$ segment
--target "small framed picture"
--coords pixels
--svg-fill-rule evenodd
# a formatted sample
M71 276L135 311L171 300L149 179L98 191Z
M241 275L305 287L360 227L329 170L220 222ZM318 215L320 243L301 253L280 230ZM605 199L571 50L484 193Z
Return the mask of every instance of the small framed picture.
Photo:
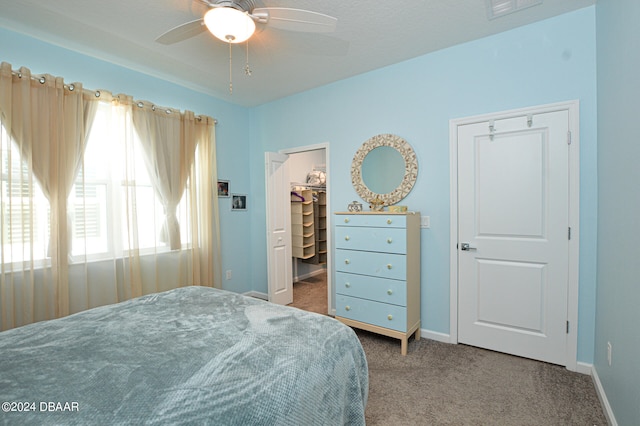
M218 180L217 185L218 197L229 197L229 181L227 180Z
M247 196L243 194L232 194L231 197L232 198L231 203L231 210L234 211L243 211L247 210Z

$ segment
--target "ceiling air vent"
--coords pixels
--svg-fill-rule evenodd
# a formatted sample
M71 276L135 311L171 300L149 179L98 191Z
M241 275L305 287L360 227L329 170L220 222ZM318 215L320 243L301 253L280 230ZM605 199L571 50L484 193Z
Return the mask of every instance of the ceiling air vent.
M543 0L486 0L488 18L493 19L533 6L541 4Z

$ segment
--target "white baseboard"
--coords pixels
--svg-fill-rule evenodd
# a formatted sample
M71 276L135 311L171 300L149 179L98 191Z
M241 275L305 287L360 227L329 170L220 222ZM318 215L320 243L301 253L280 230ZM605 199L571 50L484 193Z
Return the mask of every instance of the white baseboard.
M576 369L575 371L579 373L588 375L592 375L593 371L593 366L594 365L581 362L577 362Z
M421 328L420 332L421 336L428 339L445 343L451 343L451 339L449 334L442 333L429 330Z
M326 273L327 270L325 268L321 268L302 275L296 276L293 277L293 281L294 283L300 281L319 275Z
M243 293L243 295L260 299L264 300L268 300L268 294L260 292L254 291L251 291Z
M591 376L595 386L597 394L602 406L604 414L610 426L619 426L615 418L614 414L603 387L596 370L594 366L591 370Z

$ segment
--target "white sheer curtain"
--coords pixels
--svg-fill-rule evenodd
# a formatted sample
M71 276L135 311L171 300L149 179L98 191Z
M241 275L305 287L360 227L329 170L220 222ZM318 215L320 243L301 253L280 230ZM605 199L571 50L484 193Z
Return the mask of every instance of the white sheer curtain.
M165 216L165 224L162 229L161 241L169 243L171 249L175 250L181 247L180 229L176 211L179 203L182 198L193 162L198 141L194 137L192 129L194 122L171 110L161 110L141 101L133 111L133 121L142 145L146 167L155 189L163 204Z
M3 62L0 67L0 110L3 128L2 144L7 176L7 183L13 177L19 180L19 188L32 194L36 183L49 202L49 235L48 254L52 260L49 268L42 267L42 274L36 274L33 249L21 244L22 254L15 259L13 253L2 250L2 281L0 285L0 296L3 300L13 298L20 300L23 309L17 309L14 305L2 307L3 328L6 320L8 326L29 322L29 318L47 318L68 315L69 311L67 255L69 250L67 210L67 199L81 159L86 141L85 124L90 124L95 110L84 103L82 86L78 83L66 86L61 78L45 75L33 79L28 69L22 68L14 75L9 64ZM9 246L13 209L3 209L2 247ZM14 163L24 167L26 174L9 169L11 139L20 158ZM20 222L33 223L33 210L20 201ZM7 184L3 190L2 204L10 206L14 203L6 199L11 193L11 187ZM4 272L18 257L24 267L12 268L11 277L6 276ZM20 276L17 286L13 269L18 269ZM33 224L28 229L33 233Z
M220 286L220 248L217 212L214 120L208 117L196 117L190 111L157 114L149 104L133 102L130 96L84 90L79 83L65 85L60 77L31 75L28 69L12 70L10 64L2 63L0 70L0 99L2 186L0 196L0 329L7 329L41 320L59 317L91 307L116 302L148 293L188 285ZM158 238L166 227L169 244Z
M208 117L201 117L197 118L190 112L186 112L184 117L185 129L185 139L192 139L197 141L194 164L189 173L189 199L196 203L190 210L192 227L190 231L190 238L193 257L191 276L188 281L195 285L204 285L209 282L213 282L215 287L221 287L221 273L222 269L220 245L220 230L218 208L217 185L217 171L215 166L217 162L215 144L214 120Z

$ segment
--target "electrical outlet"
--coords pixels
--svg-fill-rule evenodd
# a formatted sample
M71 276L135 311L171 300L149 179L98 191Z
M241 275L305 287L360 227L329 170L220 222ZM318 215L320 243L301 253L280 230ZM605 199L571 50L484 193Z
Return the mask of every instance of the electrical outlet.
M232 270L227 270L226 273L226 280L231 280L232 276Z
M611 366L612 364L612 346L610 342L607 342L607 357L608 365Z
M421 228L430 228L430 216L421 216L421 225L420 223Z

